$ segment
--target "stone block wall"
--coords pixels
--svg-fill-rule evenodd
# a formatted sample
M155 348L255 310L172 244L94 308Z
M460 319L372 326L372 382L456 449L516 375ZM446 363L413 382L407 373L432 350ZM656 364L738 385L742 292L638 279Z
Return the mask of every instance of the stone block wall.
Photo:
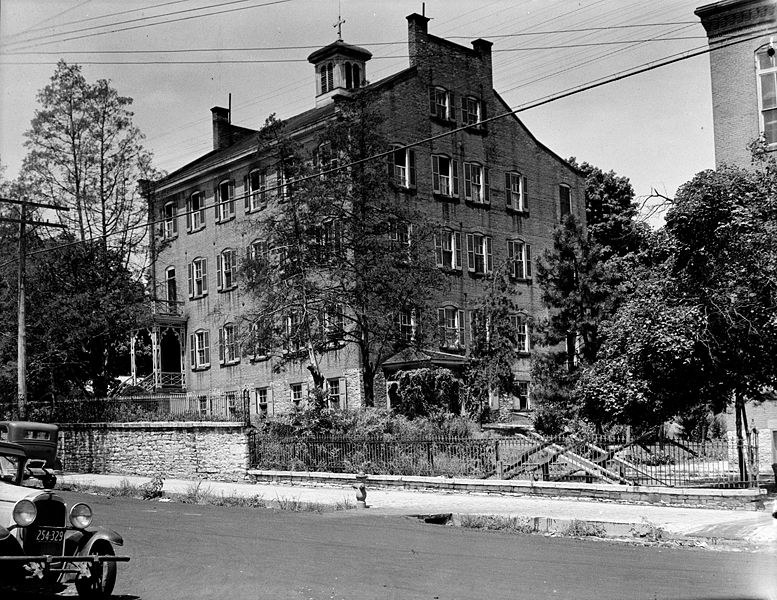
M140 422L126 423L62 424L60 430L58 454L64 471L87 473L110 473L152 476L159 473L166 478L208 478L227 481L243 480L249 465L248 441L245 427L239 423L211 422Z

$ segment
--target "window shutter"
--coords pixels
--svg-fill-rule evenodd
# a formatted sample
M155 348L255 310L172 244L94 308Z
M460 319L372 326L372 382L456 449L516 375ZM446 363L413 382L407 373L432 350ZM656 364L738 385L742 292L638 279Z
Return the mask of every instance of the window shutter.
M511 173L507 172L505 174L505 194L506 206L509 208L513 208L512 191L511 193L512 185L512 177Z
M219 364L223 365L225 361L225 332L223 327L219 329L219 346L218 350L219 354Z
M483 169L483 175L484 197L485 203L490 203L490 187L489 170L486 166Z
M507 241L508 261L508 265L509 275L516 278L516 259L514 249L515 242L509 240Z
M453 91L449 91L445 93L447 93L448 97L448 106L449 114L445 117L452 121L456 121L455 110L456 105L455 100L455 95Z
M525 254L526 258L525 269L525 273L527 278L532 278L532 262L531 249L531 245L525 243Z
M195 334L190 334L189 338L190 344L190 368L194 368L197 366L196 359L196 338Z
M340 378L339 382L340 400L340 408L343 410L347 409L348 407L347 389L346 378Z
M480 111L481 121L485 121L487 118L487 114L486 105L485 101L481 100L479 100ZM485 127L485 124L481 126L481 127Z
M436 265L439 267L445 266L443 264L442 234L434 234L435 255Z
M445 329L446 321L445 308L438 308L438 329L440 340L440 345L445 345L446 337L446 327Z
M459 196L459 185L458 164L458 160L451 160L451 169L452 185L453 189L452 194L454 196Z
M434 155L432 157L432 164L433 186L433 192L438 193L440 192L440 176L439 157Z
M224 255L225 254L221 253L216 255L217 263L217 289L222 290L224 286L223 284L224 280L223 266L224 260Z
M205 364L210 364L209 341L209 331L202 331L203 335L203 344L205 360Z
M464 325L464 310L458 310L458 317L457 321L458 331L458 340L457 340L460 345L464 344L465 337L464 336L465 332Z
M251 198L250 189L249 191L250 183L250 175L244 177L243 182L244 207L245 212L249 212L251 207L250 196Z
M201 258L202 274L202 288L203 294L207 293L208 289L207 284L208 280L207 275L207 261L204 257L202 260Z
M431 87L430 90L430 114L435 115L436 115L436 91L435 87Z
M464 163L464 193L465 199L472 199L472 187L471 183L472 177L472 165L469 163Z
M177 220L177 207L178 209L177 197L176 200L172 207L172 230L174 235L177 235L178 231Z
M529 201L528 188L527 177L524 176L522 179L522 190L523 194L522 203L521 209L525 211L529 211Z
M218 184L214 187L214 208L215 220L218 221L220 220L220 203L222 199L220 198Z
M468 271L473 272L475 269L475 255L474 238L473 234L466 234L467 246L468 267Z
M460 113L462 122L464 122L467 104L467 98L463 96L460 100Z
M416 187L416 176L415 155L415 151L411 148L406 149L408 153L409 175L409 186L413 188Z
M230 216L235 216L235 184L234 180L229 182L229 203L228 207Z
M454 262L455 260L454 269L461 269L462 265L461 252L461 232L453 232L453 241L455 245L454 256Z
M188 293L190 300L194 295L194 271L193 273L194 268L193 263L188 263Z
M492 238L489 236L483 238L484 240L485 267L486 272L489 273L493 270L492 247Z
M191 231L192 227L192 206L191 199L187 197L186 202L186 225L187 231Z
M206 214L204 197L201 193L198 197L200 203L200 207L199 211L200 215L200 227L205 227L205 220Z

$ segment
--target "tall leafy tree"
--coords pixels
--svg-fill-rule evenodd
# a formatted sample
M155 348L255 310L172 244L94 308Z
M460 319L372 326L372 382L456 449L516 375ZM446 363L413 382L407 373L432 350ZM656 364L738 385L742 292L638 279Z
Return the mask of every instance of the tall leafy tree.
M431 231L412 204L394 189L385 160L365 160L390 148L382 134L382 116L370 94L364 92L338 104L338 118L325 130L313 155L312 170L306 166L306 158L275 119L269 120L263 131L265 146L259 152L272 156L289 185L278 190L277 201L254 226L264 229L266 245L259 246L242 269L256 306L248 322L250 351L272 354L279 368L291 361L305 360L316 387L315 396L321 400L326 376L321 366L323 354L342 345L357 350L363 378L366 405L374 403L374 381L384 360L405 345L422 343L428 333L421 324L432 321L425 314L431 298L444 287L444 278L431 262L429 249Z
M151 165L151 154L142 146L143 136L132 120L132 98L121 96L104 78L92 83L86 80L79 66L60 61L48 85L39 91L37 99L39 104L26 135L25 145L28 151L21 170L24 187L28 196L39 201L68 207L71 211L56 213L60 221L68 225L70 233L81 241L100 238L104 249L118 250L126 265L142 266L145 257L141 247L145 237L146 206L137 189L139 179L153 179L155 174Z

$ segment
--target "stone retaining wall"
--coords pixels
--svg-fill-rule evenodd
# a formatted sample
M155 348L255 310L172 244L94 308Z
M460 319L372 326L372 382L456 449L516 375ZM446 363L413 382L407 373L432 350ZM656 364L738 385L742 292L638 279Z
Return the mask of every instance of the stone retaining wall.
M240 423L210 422L139 422L125 423L61 424L58 453L65 471L88 473L109 473L151 476L159 472L164 477L195 479L209 478L227 481L243 480L249 465L248 441L245 427Z

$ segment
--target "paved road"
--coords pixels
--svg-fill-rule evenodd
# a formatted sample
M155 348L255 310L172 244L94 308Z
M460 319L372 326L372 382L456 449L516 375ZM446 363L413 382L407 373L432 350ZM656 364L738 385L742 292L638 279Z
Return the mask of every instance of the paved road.
M99 523L109 525L124 534L132 562L121 566L115 594L124 600L226 598L238 600L274 599L313 600L374 599L378 600L512 598L691 600L777 600L777 554L717 552L696 549L641 547L617 543L486 532L424 524L404 517L370 515L368 511L320 514L161 503L87 497ZM86 498L82 495L67 493L68 501Z

